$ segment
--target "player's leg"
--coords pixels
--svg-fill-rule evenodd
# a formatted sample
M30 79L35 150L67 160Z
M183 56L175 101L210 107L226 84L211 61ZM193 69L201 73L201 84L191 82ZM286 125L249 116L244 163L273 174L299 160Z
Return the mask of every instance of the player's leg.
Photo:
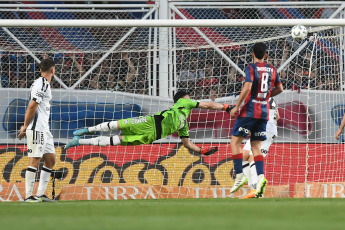
M119 130L119 122L117 121L111 121L109 122L104 122L99 124L95 126L90 127L82 129L79 129L73 132L74 137L75 136L79 136L87 134L91 134L96 132L99 131L104 132L108 132L111 130Z
M238 190L246 183L247 183L247 179L243 174L242 161L243 163L243 154L241 148L241 144L244 138L243 136L232 136L231 143L230 143L232 151L232 157L234 165L234 168L236 175L235 181L233 186L230 191L232 193L236 192Z
M263 141L261 145L261 153L263 154L264 158L265 158L268 153L269 150L271 145L275 142L276 138L276 135L271 133L266 133L266 140Z
M248 160L250 167L250 172L252 184L252 187L254 187L256 192L256 189L258 181L258 177L255 164L254 157L252 152L251 151ZM265 158L271 145L274 141L275 139L275 135L270 133L267 133L266 135L267 139L261 143L261 152ZM242 198L243 199L248 198L252 198L254 194L248 193L247 195ZM249 182L249 177L248 180ZM244 157L245 159L245 156Z
M115 135L117 136L110 136L112 137L106 136L100 136L93 138L86 139L82 139L78 136L76 136L69 142L64 147L66 150L72 147L76 147L82 145L104 146L108 146L110 145L114 146L119 145L122 143L122 138L124 138L120 135Z
M23 201L28 202L41 202L37 198L33 196L33 190L35 182L36 175L37 169L41 159L40 157L29 157L29 162L28 167L25 173L25 200Z
M65 145L65 149L67 149L81 145L86 145L103 146L114 145L112 146L120 145L122 141L122 139L121 135L112 136L112 137L103 136L99 136L94 138L86 139L80 139L80 137L79 136L87 134L91 134L97 131L108 132L106 131L115 130L122 130L120 126L121 122L122 124L126 123L125 120L131 120L130 117L129 119L125 119L117 121L105 122L102 123L95 126L77 130L73 132L74 138L69 142Z
M234 168L236 175L235 181L233 186L229 192L233 193L240 189L247 181L247 179L243 174L242 161L243 163L243 152L242 154L241 144L244 138L248 135L249 131L246 127L247 122L248 123L246 118L238 117L240 118L237 118L233 128L231 142L230 142L232 153L232 157L234 165Z
M116 125L118 130L122 130L123 134L111 137L101 136L95 138L87 139L82 139L78 136L74 137L73 140L66 144L65 149L76 146L83 145L107 146L110 145L116 146L117 145L131 145L146 144L151 143L155 140L155 136L156 130L155 132L154 118L151 116L144 117L140 117L124 119L118 121ZM127 136L130 136L134 137L134 140L127 140ZM135 142L136 138L143 139L143 141L136 141ZM112 125L109 125L111 129ZM116 123L111 123L114 125Z
M255 198L256 188L257 180L257 176L256 172L254 159L253 154L251 150L251 148L249 149L245 146L243 149L243 159L247 161L245 161L245 166L243 163L243 172L244 174L247 178L250 191L244 196L239 199L242 199ZM248 142L250 147L250 141L251 140L248 140L246 144L246 146ZM255 171L252 170L254 169Z
M258 177L257 188L256 197L260 197L264 194L265 188L267 184L267 181L264 175L264 160L263 156L261 152L261 141L259 140L254 140L256 141L251 141L252 149L254 155L254 159L256 167L256 169Z
M43 155L44 160L44 164L41 170L39 183L38 188L36 195L36 198L39 199L44 202L53 202L56 200L52 200L48 198L45 194L46 189L49 182L51 173L53 168L55 164L55 153L47 153Z
M243 140L250 132L251 128L255 123L255 119L249 118L238 117L234 125L232 132L232 136L230 146L231 144L232 153L232 157L234 165L234 168L236 175L235 183L234 184L230 191L231 193L235 192L239 189L247 182L247 178L243 175L243 170L242 165L243 159L243 155L241 147L241 144Z
M250 140L247 140L246 143L243 148L243 160L242 164L243 172L244 176L248 179L248 185L251 187L252 184L250 170L250 166L248 161L250 152L251 152ZM252 190L252 189L253 188L249 189Z
M38 188L36 195L36 198L40 199L42 201L46 202L50 202L55 201L50 199L45 195L45 193L46 189L49 182L51 173L53 168L55 164L55 156L56 158L54 143L52 134L49 132L45 132L45 137L44 135L45 140L44 149L45 154L43 155L44 163L44 164L41 170L39 183Z
M232 193L236 192L238 190L244 185L247 183L247 179L243 174L242 161L243 163L243 155L241 147L241 144L244 138L243 136L232 136L231 143L230 143L232 151L232 157L234 165L234 168L236 175L235 181L233 186L230 191Z
M253 153L251 152L248 159L250 171L251 181L252 182L251 187L254 189L256 189L257 185L258 178L257 174L256 167L254 159Z
M252 152L253 152L256 169L258 177L258 180L256 192L256 197L260 197L263 195L268 182L267 181L264 175L264 159L261 150L261 142L265 140L266 140L266 130L267 120L259 119L261 120L258 120L256 125L252 131L252 132L251 141Z
M26 194L24 202L40 202L40 200L33 196L33 190L38 166L43 155L43 148L39 141L38 143L39 136L37 132L38 131L28 130L26 131L27 141L27 142L29 162L28 167L25 173L25 192Z
M105 136L101 136L93 138L87 139L79 139L79 144L82 145L86 145L103 146L113 145L112 146L120 145L122 141L123 137L121 135L117 135L115 136L110 136L112 137Z
M244 159L246 159L247 160L243 161L243 172L246 177L247 177L250 190L256 189L257 177L256 169L253 155L252 151L244 150L243 151Z
M101 136L95 138L85 139L80 139L78 136L74 137L72 141L68 143L65 147L65 149L67 149L74 146L84 145L105 146L111 145L113 146L120 145L120 144L125 146L128 145L132 145L151 144L154 140L155 142L155 136L149 131L148 130L146 134L132 135L120 135L111 137Z

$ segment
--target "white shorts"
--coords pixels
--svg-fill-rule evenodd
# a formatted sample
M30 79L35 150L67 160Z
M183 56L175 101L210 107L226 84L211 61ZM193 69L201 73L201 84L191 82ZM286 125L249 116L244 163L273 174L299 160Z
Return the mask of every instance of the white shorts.
M275 134L267 133L266 136L267 139L261 143L261 151L264 157L265 157L268 152L268 151L270 147L274 142L276 138ZM245 150L250 151L250 155L254 155L253 154L251 150L251 147L250 140L248 140L243 148L243 150Z
M53 137L50 131L43 132L39 131L31 130L26 130L27 143L28 151L28 157L42 158L45 153L51 153L55 154L55 151Z

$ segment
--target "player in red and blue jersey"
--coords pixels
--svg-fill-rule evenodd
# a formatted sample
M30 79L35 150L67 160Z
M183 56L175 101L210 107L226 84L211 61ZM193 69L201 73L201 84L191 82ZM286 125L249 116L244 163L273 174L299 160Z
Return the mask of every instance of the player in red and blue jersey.
M245 82L236 105L231 111L230 115L234 118L240 107L243 102L245 103L242 106L233 128L231 142L232 156L234 164L234 169L236 173L236 177L234 185L231 190L231 194L235 192L247 182L247 178L243 174L242 163L243 155L241 147L241 144L244 138L249 134L251 135L250 140L258 177L258 182L255 197L261 197L264 192L267 182L264 176L264 169L263 156L261 152L261 142L266 140L266 127L269 116L269 98L279 94L284 90L276 70L273 66L269 65L264 62L267 56L266 52L267 48L264 43L256 43L253 47L252 57L254 63L247 66L245 70L246 77Z

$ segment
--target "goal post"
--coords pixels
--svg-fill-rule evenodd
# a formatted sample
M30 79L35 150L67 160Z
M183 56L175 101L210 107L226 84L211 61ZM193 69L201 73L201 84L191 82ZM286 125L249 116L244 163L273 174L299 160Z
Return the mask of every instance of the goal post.
M191 140L201 147L218 146L220 151L211 156L201 156L184 148L176 133L148 145L107 147L85 146L63 150L63 144L72 139L74 130L107 121L151 115L169 108L173 105L172 96L178 90L187 90L192 99L232 104L236 102L243 83L245 66L252 62L251 55L252 46L257 42L265 42L268 47L268 63L278 68L285 91L276 98L281 118L278 122L278 138L271 147L265 160L265 173L269 182L265 197L345 197L344 136L339 143L334 137L345 111L344 91L344 4L334 3L329 5L313 3L308 7L300 3L265 3L193 2L169 1L167 7L168 13L163 20L157 2L149 4L69 5L33 5L19 6L15 4L0 5L0 13L5 19L0 21L1 79L0 102L0 136L2 141L0 145L0 201L23 200L25 170L28 162L26 141L16 139L17 131L23 123L30 85L39 75L38 61L48 57L56 62L56 81L52 82L52 102L50 124L56 147L56 164L54 168L54 189L50 182L46 194L51 195L53 189L58 199L65 200L185 198L238 198L249 192L247 185L237 193L229 194L233 181L233 167L230 144L232 127L235 121L224 112L194 109L188 120ZM290 33L291 27L299 23L307 27L310 33L305 41L299 42L292 39ZM118 131L113 131L102 135L117 135Z

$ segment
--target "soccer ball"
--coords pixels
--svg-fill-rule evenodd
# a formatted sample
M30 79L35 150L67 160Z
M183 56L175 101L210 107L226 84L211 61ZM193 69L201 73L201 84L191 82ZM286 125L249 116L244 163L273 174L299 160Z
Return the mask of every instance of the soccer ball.
M291 35L293 38L294 39L298 41L301 41L305 39L307 35L307 29L302 25L298 25L294 26L291 30Z

